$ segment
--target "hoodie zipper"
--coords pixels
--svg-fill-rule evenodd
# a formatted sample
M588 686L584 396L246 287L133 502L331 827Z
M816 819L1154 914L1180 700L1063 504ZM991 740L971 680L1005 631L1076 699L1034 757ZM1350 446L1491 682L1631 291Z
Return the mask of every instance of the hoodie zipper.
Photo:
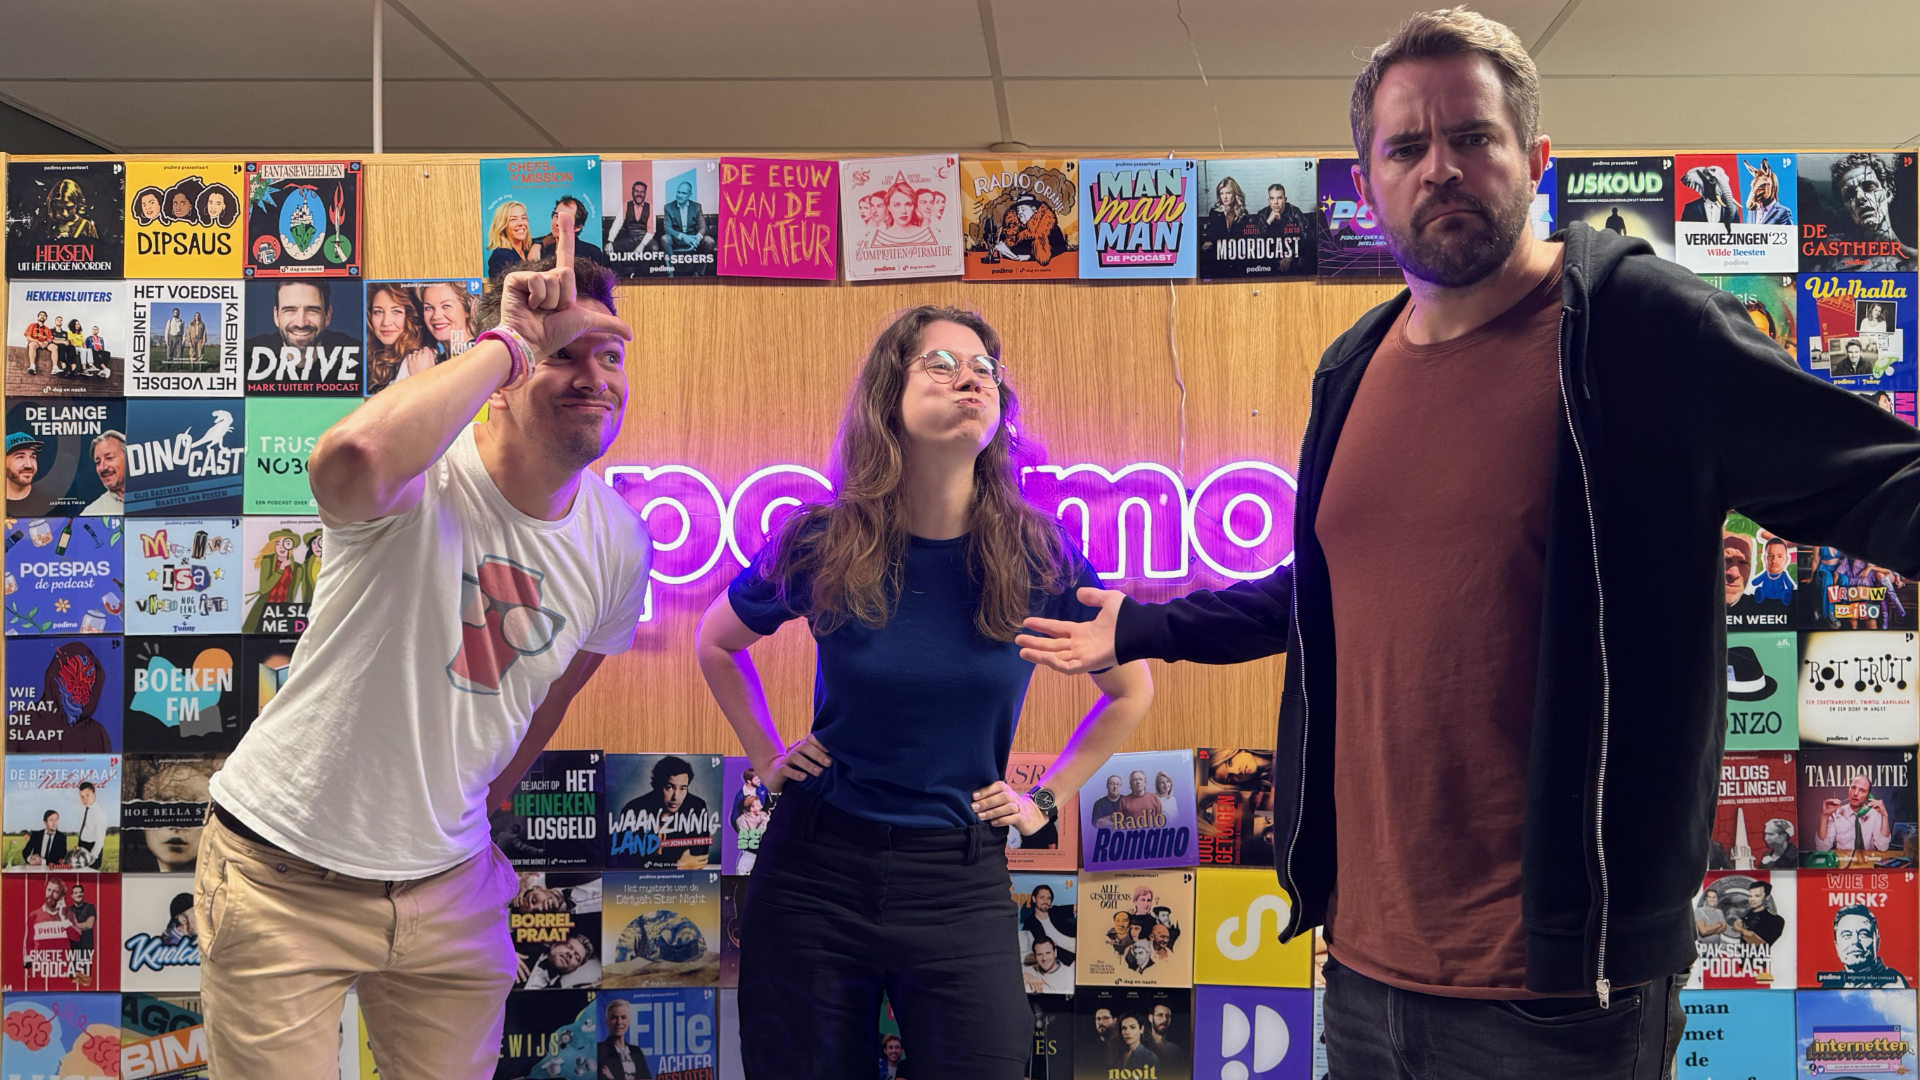
M1610 747L1610 674L1607 653L1604 600L1597 536L1597 523L1591 491L1591 483L1584 452L1573 418L1570 395L1567 388L1565 337L1568 311L1563 307L1557 346L1562 406L1580 469L1588 520L1596 590L1602 687L1602 711L1599 756L1595 785L1594 843L1599 874L1600 916L1597 947L1595 991L1601 1009L1610 1009L1611 984L1606 974L1610 908L1610 886L1604 843L1604 802Z
M1303 921L1301 892L1293 876L1293 857L1297 847L1304 818L1305 793L1307 770L1308 737L1310 730L1310 706L1307 694L1304 634L1299 615L1299 599L1303 562L1296 547L1296 555L1294 567L1295 583L1290 596L1294 634L1294 647L1299 650L1299 687L1302 704L1301 765L1298 800L1293 830L1286 850L1285 869L1286 885L1292 901L1290 925ZM1309 416L1304 426L1300 449L1296 459L1296 469L1304 475L1305 453L1312 422L1313 393L1310 388Z

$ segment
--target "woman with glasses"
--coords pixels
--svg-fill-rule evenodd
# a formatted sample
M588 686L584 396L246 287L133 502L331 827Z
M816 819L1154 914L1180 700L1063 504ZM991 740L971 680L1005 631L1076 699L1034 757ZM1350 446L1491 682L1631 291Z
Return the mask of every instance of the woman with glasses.
M743 1061L748 1077L847 1077L869 1070L879 1048L877 1020L884 992L918 1061L938 1061L945 1075L1010 1079L1022 1076L1031 1050L1032 1015L1024 1000L1004 844L1009 827L1030 835L1056 816L1056 794L1069 795L1115 750L1149 707L1151 686L1144 664L1122 665L1090 676L1104 694L1073 733L1038 789L1016 792L1002 778L1032 669L1012 641L1029 614L1084 621L1116 615L1078 602L1077 588L1098 586L1092 570L1048 515L1025 500L1017 484L1024 453L996 332L972 311L925 306L902 313L874 342L852 392L838 437L836 491L831 501L799 509L702 619L696 651L709 686L768 788L785 790L763 838L744 907L740 980ZM818 646L814 713L808 734L787 745L777 732L747 650L787 620L805 618Z

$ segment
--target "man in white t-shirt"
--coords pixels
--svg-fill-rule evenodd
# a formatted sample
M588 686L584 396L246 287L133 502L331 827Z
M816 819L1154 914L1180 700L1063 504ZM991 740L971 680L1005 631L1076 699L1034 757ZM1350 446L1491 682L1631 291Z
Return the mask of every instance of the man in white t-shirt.
M478 316L485 333L473 348L372 398L322 436L308 461L328 555L287 680L209 785L212 803L196 875L203 995L212 1075L303 1080L333 1077L343 996L356 985L376 1063L387 1080L475 1080L492 1075L516 961L507 919L518 878L490 838L486 809L514 787L604 657L628 649L643 599L651 549L638 515L587 470L618 434L627 388L623 355L632 331L613 315L613 276L602 267L573 263L569 234L558 253L489 287Z

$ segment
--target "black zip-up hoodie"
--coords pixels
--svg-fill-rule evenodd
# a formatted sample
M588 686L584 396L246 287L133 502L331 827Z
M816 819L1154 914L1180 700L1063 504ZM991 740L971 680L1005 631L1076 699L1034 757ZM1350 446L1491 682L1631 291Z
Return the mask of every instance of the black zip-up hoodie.
M1559 344L1560 426L1553 472L1522 848L1526 989L1544 993L1593 992L1606 1004L1612 984L1631 985L1683 971L1696 959L1689 909L1705 868L1724 735L1725 619L1722 526L1729 507L1800 543L1828 544L1913 577L1920 574L1920 432L1865 400L1806 374L1755 326L1735 298L1653 254L1647 244L1577 224L1553 238L1565 245ZM1406 293L1370 312L1327 349L1313 379L1295 510L1295 561L1269 577L1156 605L1125 602L1116 629L1117 657L1233 663L1286 652L1274 769L1276 868L1295 902L1283 941L1322 923L1336 875L1334 776L1335 632L1327 564L1314 532L1316 512L1341 429L1373 353L1409 299Z

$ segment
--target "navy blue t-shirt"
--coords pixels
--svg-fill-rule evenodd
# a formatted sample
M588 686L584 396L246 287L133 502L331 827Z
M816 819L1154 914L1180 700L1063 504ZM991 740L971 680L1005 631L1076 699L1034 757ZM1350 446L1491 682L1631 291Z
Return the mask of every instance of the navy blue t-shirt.
M934 828L973 825L972 792L1004 778L1004 770L1034 665L1020 658L1018 646L982 636L973 623L983 590L969 573L966 536L949 540L910 538L897 607L885 626L873 630L851 619L817 641L814 732L834 763L801 786L839 809L858 816L907 827ZM740 573L728 588L731 607L745 626L768 636L810 606L804 581L793 591L795 610L780 602L776 586L763 578L759 562ZM1070 548L1078 579L1058 595L1035 589L1030 614L1057 620L1090 621L1099 611L1077 601L1078 587L1102 587L1093 569Z

